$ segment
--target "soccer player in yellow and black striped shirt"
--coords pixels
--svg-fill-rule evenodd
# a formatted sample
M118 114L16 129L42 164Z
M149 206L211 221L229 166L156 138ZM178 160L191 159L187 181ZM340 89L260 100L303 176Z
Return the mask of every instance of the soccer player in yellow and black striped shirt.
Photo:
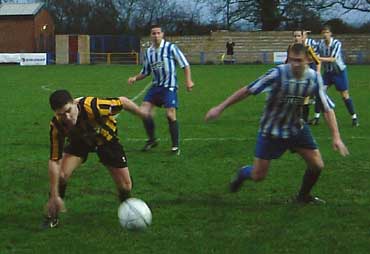
M96 152L100 160L108 169L117 187L120 201L127 199L129 197L132 185L125 153L117 135L117 127L115 118L113 117L123 109L128 111L144 119L146 115L137 105L126 97L122 97L102 99L94 97L82 97L75 100L67 90L57 90L49 97L50 105L55 114L50 123L50 156L48 165L50 182L50 196L47 204L48 214L44 224L45 227L55 227L58 223L58 214L64 207L63 199L65 194L67 182L73 171L86 160L89 152ZM64 143L67 138L67 144Z
M287 54L288 52L286 64L288 62L290 49L292 45L296 43L304 44L306 48L308 55L309 64L310 68L315 70L316 72L320 74L321 64L319 58L312 47L308 45L305 45L305 41L307 34L305 31L301 30L296 30L294 31L293 32L293 44L288 46L287 52ZM306 97L304 101L304 104L302 108L302 119L306 122L308 122L309 112L309 105L310 97Z

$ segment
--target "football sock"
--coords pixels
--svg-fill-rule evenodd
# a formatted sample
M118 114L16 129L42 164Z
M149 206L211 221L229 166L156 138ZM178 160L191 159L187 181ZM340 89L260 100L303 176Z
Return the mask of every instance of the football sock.
M59 180L58 191L59 189L59 194L62 199L64 199L67 185L67 181L62 178L60 178Z
M320 117L321 107L322 104L320 98L316 97L315 100L315 104L314 108L315 112L315 118L319 118Z
M302 113L302 117L305 122L308 122L309 112L309 104L305 104L304 106L303 104Z
M129 198L130 198L131 194L131 192L124 189L119 189L118 192L119 201L122 202Z
M307 197L310 193L313 186L314 186L318 179L321 173L321 170L317 170L309 169L310 168L306 169L305 173L303 177L301 188L298 195L300 197Z
M353 99L349 98L345 99L343 98L345 104L348 111L351 115L355 114L355 112L352 100Z
M153 140L155 139L154 134L155 125L152 117L149 117L143 120L144 127L146 131L147 135L149 138L149 140Z
M171 137L172 145L172 147L178 147L179 145L179 127L178 122L177 120L173 121L172 121L168 118L169 129Z
M245 166L239 171L239 176L243 179L241 180L251 179L251 174L253 170L253 166L247 166L249 165Z

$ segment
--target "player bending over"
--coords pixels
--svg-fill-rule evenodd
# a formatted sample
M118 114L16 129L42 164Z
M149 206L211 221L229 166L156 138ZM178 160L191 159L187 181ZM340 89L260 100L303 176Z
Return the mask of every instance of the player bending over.
M58 225L58 213L64 209L64 198L68 180L74 170L86 161L89 152L96 152L102 164L107 167L118 190L119 201L123 201L129 197L132 186L129 170L127 164L127 159L125 153L117 135L117 127L115 118L113 116L124 109L144 119L146 115L135 103L125 97L102 99L94 97L83 97L75 100L67 90L57 90L51 94L49 99L50 105L55 114L50 123L50 157L48 165L49 178L50 182L50 194L47 206L47 214L43 226L52 228ZM68 140L67 146L64 145L66 137Z

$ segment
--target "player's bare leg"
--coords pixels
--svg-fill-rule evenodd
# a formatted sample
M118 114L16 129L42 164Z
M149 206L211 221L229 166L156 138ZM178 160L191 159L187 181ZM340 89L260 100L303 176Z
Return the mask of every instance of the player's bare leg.
M117 188L119 198L120 202L122 202L129 198L132 187L132 182L129 171L128 167L122 168L115 168L109 167L108 169Z
M148 151L158 145L158 141L155 137L155 126L153 118L153 112L154 106L151 102L144 101L141 106L141 110L145 112L149 117L143 120L144 127L148 138L145 145L142 150L143 151Z

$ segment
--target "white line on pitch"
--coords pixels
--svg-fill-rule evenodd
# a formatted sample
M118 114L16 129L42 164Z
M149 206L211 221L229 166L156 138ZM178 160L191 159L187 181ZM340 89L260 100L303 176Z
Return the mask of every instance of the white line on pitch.
M236 137L217 137L211 138L213 137L206 138L202 137L204 138L182 138L181 141L186 141L184 142L193 141L241 141L256 140L256 137L252 138L244 137L246 138ZM349 137L343 138L346 140L369 140L370 138L370 137L351 136ZM144 138L128 138L125 140L132 142L140 142L145 141L148 139ZM330 137L315 137L316 139L321 140L329 140L332 138ZM166 138L160 140L166 141L170 140Z
M45 91L50 91L52 90L48 87L52 85L50 84L48 85L45 85L41 86L41 89Z
M132 101L136 101L144 92L146 92L149 87L150 87L151 83L150 81L138 94L131 99Z

